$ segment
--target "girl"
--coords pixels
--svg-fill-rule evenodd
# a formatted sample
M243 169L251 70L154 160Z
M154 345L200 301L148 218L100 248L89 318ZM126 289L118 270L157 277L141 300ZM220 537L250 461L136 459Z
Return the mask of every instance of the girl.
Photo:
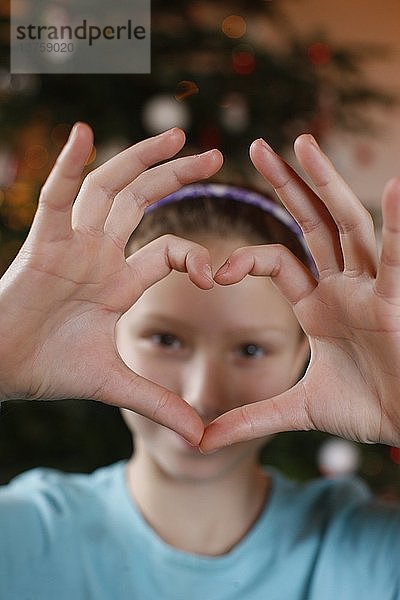
M400 179L392 180L383 194L383 251L378 261L371 219L309 135L301 136L295 143L296 156L316 188L318 195L260 139L249 150L255 167L271 183L303 231L309 250L305 250L295 224L270 200L237 188L206 185L179 187L212 175L221 167L222 157L217 150L150 166L175 155L185 143L182 131L173 130L127 149L79 182L93 140L89 126L77 123L43 190L32 229L19 255L0 283L1 314L0 398L89 398L119 406L136 439L133 458L100 469L89 475L65 474L49 469L35 469L17 477L0 491L0 599L38 598L241 599L399 598L400 511L377 504L359 481L320 480L301 485L257 464L257 451L270 435L285 430L318 429L359 441L400 445L399 370ZM310 364L300 380L310 353Z

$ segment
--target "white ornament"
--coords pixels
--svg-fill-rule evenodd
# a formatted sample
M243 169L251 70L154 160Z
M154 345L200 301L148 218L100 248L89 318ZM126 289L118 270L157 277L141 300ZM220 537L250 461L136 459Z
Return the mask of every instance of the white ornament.
M158 134L172 127L179 127L185 129L188 125L190 121L190 116L189 111L186 105L176 100L172 95L163 94L152 97L144 106L142 116L143 123L145 127L150 134Z
M232 93L227 95L223 103L221 110L221 123L227 130L233 133L239 133L245 130L249 123L249 116L248 107L244 98L240 93Z
M356 472L359 466L360 460L360 454L356 445L349 441L339 438L332 438L323 443L318 452L318 464L321 472L325 475L331 476L351 474Z

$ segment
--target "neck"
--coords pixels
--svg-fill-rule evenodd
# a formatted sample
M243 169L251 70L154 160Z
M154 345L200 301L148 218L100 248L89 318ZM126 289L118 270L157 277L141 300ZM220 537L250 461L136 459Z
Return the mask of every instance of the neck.
M243 462L230 472L219 477L208 480L178 480L161 469L147 453L140 450L133 455L127 466L128 488L144 518L163 540L176 548L187 552L212 556L224 554L234 547L249 531L259 516L265 505L269 484L268 478L260 466L253 459Z

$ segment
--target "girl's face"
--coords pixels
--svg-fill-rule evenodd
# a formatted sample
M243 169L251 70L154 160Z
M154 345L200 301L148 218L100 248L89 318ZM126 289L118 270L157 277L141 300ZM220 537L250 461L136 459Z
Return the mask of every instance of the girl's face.
M212 290L200 290L182 273L172 272L169 276L148 289L136 303L120 320L117 326L117 347L125 363L139 374L175 392L193 406L206 424L223 413L238 406L271 397L291 387L301 374L308 352L307 342L289 305L268 278L248 277L236 284L224 287L216 284ZM203 455L174 432L126 409L122 409L124 419L135 437L135 447L168 475L181 480L208 480L218 477L245 463L254 463L259 449L266 441L258 439L228 447L210 455ZM246 245L243 240L214 240L203 239L198 241L210 250L214 270L220 266L235 248Z

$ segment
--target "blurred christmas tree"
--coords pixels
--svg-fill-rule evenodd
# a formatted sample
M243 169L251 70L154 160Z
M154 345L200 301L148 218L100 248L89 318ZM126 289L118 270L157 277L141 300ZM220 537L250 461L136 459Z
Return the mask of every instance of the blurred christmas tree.
M89 169L132 142L175 125L184 127L189 141L184 153L218 146L226 156L224 176L238 182L255 176L248 166L247 149L253 138L264 136L277 150L284 151L300 132L310 131L321 141L335 128L358 132L374 132L365 110L371 106L389 106L394 100L390 95L369 84L363 73L364 62L383 53L382 49L374 47L335 47L324 35L314 34L302 40L298 37L277 2L264 0L235 0L215 2L204 0L177 0L172 3L152 0L152 74L145 75L8 75L8 2L0 5L0 42L2 46L0 77L0 217L1 267L5 267L15 254L30 225L40 188L74 121L85 120L93 126L96 136L96 146ZM108 458L114 460L119 451L128 453L129 439L115 434L114 408L93 406L92 419L99 426L87 429L89 403L77 403L66 411L63 402L57 407L29 407L29 420L26 407L6 406L0 425L6 430L1 433L0 450L2 456L11 456L10 443L18 456L8 472L47 462L49 432L53 427L59 450L51 460L64 468L88 469L107 461L105 449L108 444L116 449ZM317 463L311 461L319 435L303 437L303 457L293 461L292 440L301 438L283 435L271 447L269 457L291 472L294 464L300 477L317 473ZM83 454L78 458L70 445L60 446L61 428L67 440L74 430ZM104 442L104 427L110 427L110 437ZM42 448L40 441L44 436L47 440ZM77 422L82 428L76 433Z
M188 145L184 152L217 146L225 153L228 177L238 179L249 177L247 152L250 141L262 135L278 150L284 150L300 132L310 131L321 141L335 128L365 132L373 129L364 109L372 105L386 106L394 101L390 95L370 85L363 75L363 64L383 50L375 47L335 47L321 35L299 39L276 1L256 0L250 3L238 0L216 2L193 0L170 3L154 0L152 4L152 74L145 75L8 75L8 16L4 3L0 36L3 64L0 73L0 179L2 206L0 217L3 236L9 232L25 234L31 222L39 190L74 121L85 120L93 126L96 136L97 163L122 147L174 125L181 125L187 131Z

